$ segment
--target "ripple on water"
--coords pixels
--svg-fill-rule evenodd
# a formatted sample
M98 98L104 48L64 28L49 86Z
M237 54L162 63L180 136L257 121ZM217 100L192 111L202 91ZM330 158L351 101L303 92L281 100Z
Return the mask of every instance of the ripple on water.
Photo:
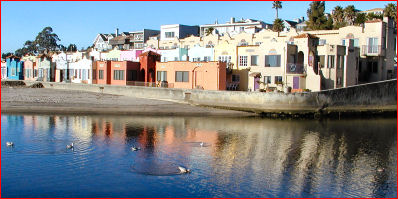
M166 162L168 161L160 162L155 161L157 160L152 161L148 160L144 160L142 161L134 162L131 167L132 172L144 175L161 176L167 176L178 175L182 174L179 169L178 167L183 165L180 165L174 162Z

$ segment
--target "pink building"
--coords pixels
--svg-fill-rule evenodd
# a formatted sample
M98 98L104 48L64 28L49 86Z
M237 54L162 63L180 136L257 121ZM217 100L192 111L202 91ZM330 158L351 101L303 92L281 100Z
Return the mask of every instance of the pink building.
M174 88L195 89L193 88L208 90L226 90L226 63L222 62L198 62L176 61L170 62L156 62L156 81L166 81L170 84L174 84Z
M36 63L29 60L26 60L24 63L24 80L36 80L36 74L37 70L35 67ZM36 71L34 70L36 69Z
M120 51L120 61L139 61L139 56L143 51L144 50L139 50L133 49L135 50L124 50Z

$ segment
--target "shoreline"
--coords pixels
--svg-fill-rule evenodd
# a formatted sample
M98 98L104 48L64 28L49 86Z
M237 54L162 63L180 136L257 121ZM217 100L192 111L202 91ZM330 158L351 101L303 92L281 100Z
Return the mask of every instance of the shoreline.
M168 100L160 100L141 98L129 97L120 95L106 94L84 91L62 90L47 88L10 87L7 86L1 86L1 113L12 114L34 113L41 114L82 115L125 115L148 116L195 116L226 117L248 117L259 116L254 113L232 110L219 109L208 107L201 107L179 102Z

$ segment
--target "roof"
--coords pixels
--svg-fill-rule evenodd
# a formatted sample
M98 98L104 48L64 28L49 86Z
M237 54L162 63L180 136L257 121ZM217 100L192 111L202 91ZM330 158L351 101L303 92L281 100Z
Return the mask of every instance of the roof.
M314 35L306 33L302 34L301 34L294 37L292 38L307 38L315 39L319 38Z
M118 36L109 40L109 44L112 45L124 44L126 43L126 39L128 39L128 36Z
M14 55L10 55L6 57L6 59L11 58L16 58L20 59L21 58Z
M142 53L138 56L145 56L150 55L161 56L161 55L155 52L151 51L147 51L147 52Z
M374 8L369 10L363 11L361 12L373 12L380 11L384 11L384 9L380 8Z
M289 24L289 25L293 27L297 25L298 23L294 21L286 20L283 21Z

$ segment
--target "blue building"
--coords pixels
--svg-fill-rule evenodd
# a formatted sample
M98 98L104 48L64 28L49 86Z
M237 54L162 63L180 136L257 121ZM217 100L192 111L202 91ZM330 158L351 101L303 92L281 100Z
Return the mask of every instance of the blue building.
M19 80L24 80L24 74L23 76L24 66L23 61L20 60L20 58L13 55L6 57L6 59L7 75L8 79Z

